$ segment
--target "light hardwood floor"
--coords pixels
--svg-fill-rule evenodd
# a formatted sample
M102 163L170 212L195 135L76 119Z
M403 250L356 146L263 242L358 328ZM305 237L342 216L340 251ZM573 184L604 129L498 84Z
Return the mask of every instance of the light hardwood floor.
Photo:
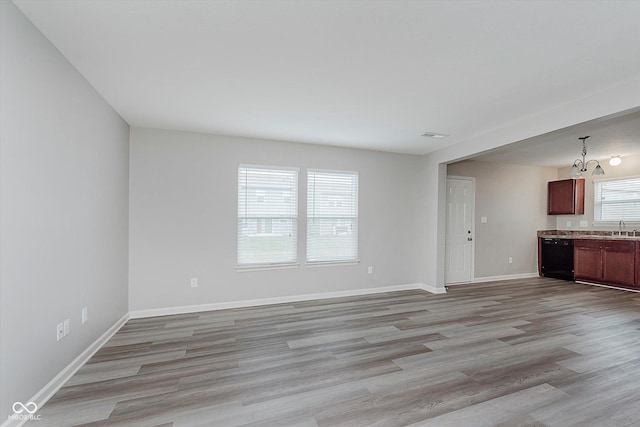
M29 425L207 426L261 425L348 426L602 426L640 425L640 294L542 278L529 279L450 287L448 294L440 295L411 291L131 320L40 410L42 420Z

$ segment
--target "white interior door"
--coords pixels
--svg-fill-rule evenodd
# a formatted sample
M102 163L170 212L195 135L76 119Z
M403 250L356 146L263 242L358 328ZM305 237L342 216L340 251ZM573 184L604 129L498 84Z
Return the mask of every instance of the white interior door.
M464 283L472 282L472 262L474 231L473 227L474 221L474 181L469 178L447 178L447 204L445 258L445 284Z

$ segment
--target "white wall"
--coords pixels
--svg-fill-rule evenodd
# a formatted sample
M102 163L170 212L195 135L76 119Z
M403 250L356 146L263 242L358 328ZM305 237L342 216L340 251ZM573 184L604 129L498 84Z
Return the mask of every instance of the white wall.
M576 231L583 230L617 230L618 226L609 227L593 225L594 217L594 178L590 175L594 167L592 163L585 175L585 211L584 215L560 215L556 216L556 221L553 227L560 230L572 230ZM597 178L606 179L640 176L640 154L635 154L622 157L623 163L615 167L608 164L608 159L598 159L605 171L605 175ZM558 170L556 179L560 180L569 178L570 166ZM580 220L586 220L588 225L586 228L580 227ZM634 226L627 226L627 230L640 229L640 227ZM571 226L566 223L571 221Z
M553 228L556 219L547 215L547 182L555 179L558 171L554 168L547 168L473 161L463 161L448 165L448 175L475 177L475 244L474 277L477 278L521 274L537 272L537 230ZM483 216L487 218L487 223L480 223ZM513 263L508 263L508 257L512 257Z
M0 1L0 8L0 88L1 151L0 166L0 264L0 378L0 421L5 421L15 401L26 402L94 341L127 312L128 126L10 1ZM56 324L70 318L70 334L56 343ZM81 326L81 310L88 306L89 321Z
M418 282L420 258L415 231L420 225L420 157L369 151L171 131L132 128L130 143L130 310L141 310L360 289ZM300 267L291 269L236 272L237 170L239 163L299 167L299 253ZM308 267L304 266L306 194L306 168L359 171L359 265ZM199 288L190 288L190 277L199 277ZM375 269L371 276L366 272L369 264Z

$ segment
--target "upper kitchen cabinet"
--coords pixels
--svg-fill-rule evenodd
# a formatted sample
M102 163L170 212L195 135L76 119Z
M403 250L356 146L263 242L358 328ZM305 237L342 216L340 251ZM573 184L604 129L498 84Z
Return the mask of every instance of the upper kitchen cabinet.
M552 181L548 183L548 215L579 215L584 214L584 203L585 183L585 179L565 179L567 180Z

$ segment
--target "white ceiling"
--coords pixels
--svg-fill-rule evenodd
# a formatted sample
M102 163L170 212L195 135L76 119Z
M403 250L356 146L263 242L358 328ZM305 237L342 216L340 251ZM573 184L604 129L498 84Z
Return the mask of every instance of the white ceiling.
M640 76L640 1L297 1L210 1L14 0L18 6L130 125L364 148L403 153L424 154L444 146L468 140L522 118L586 96ZM434 140L419 136L427 130L451 135L444 140ZM579 134L565 135L574 142Z
M618 155L622 157L640 153L640 108L635 112L626 112L609 117L599 119L562 129L504 146L488 152L475 156L474 160L491 162L553 167L568 167L577 159L581 159L582 143L578 138L584 136L591 136L586 140L587 148L587 160L594 159L600 161L608 160L612 156Z

